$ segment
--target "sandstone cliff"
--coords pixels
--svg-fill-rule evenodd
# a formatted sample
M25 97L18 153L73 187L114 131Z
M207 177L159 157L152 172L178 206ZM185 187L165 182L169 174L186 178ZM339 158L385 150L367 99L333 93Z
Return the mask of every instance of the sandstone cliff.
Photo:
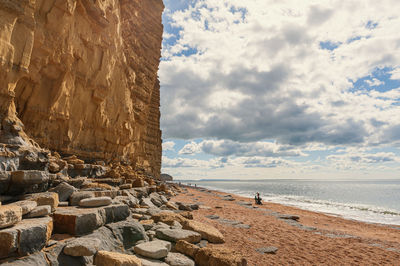
M159 82L157 77L162 37L161 15L164 7L161 0L0 0L0 115L1 127L0 142L9 145L27 145L45 148L65 154L75 154L87 160L123 161L131 165L136 169L143 169L157 177L160 173L161 159L161 132L159 128Z

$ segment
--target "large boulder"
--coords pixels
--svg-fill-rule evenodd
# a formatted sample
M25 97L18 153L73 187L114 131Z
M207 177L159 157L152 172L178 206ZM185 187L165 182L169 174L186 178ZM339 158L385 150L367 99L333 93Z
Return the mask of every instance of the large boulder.
M164 204L168 202L168 201L165 197L161 195L156 192L154 192L150 194L149 197L152 203L158 207L160 207Z
M50 178L48 173L44 171L32 170L19 170L11 172L11 181L8 193L13 194L33 193L42 192L47 190L49 186L49 182Z
M48 265L48 261L46 255L42 252L37 252L33 254L25 257L14 259L15 258L8 260L8 261L1 264L3 266L23 266L44 265Z
M11 204L15 205L20 206L22 210L22 215L28 214L30 212L37 207L37 202L35 201L25 200L21 200L23 201L18 201Z
M151 208L157 207L156 206L152 201L150 198L142 198L141 202L139 203L143 206L145 206Z
M148 241L148 237L147 236L144 228L140 223L133 220L125 220L127 221L122 221L114 223L107 224L106 227L110 229L115 237L117 239L122 243L125 249L128 249L135 245L137 242L143 240Z
M202 236L198 233L193 231L181 229L173 229L161 228L157 230L156 231L156 237L160 239L169 241L173 242L177 242L180 240L184 240L190 243L196 243L200 242Z
M28 214L23 217L25 218L33 218L42 217L51 214L51 206L47 205L42 205L44 206L38 206L29 213Z
M180 253L169 252L165 260L166 263L171 266L195 266L195 262L192 259L185 255Z
M111 205L103 207L101 207L105 210L106 214L106 224L114 222L118 222L124 220L128 217L129 217L131 213L130 214L129 206L128 206L124 204L117 204L115 205Z
M92 232L96 229L106 224L119 221L124 220L130 215L129 206L122 204L120 205L112 205L104 207L94 208L86 208L68 207L58 208L53 215L54 221L55 232L60 233L67 233L73 235L84 235Z
M201 248L196 245L195 245L183 240L181 240L177 242L175 246L175 250L192 258L195 258L195 256L200 249Z
M205 239L212 243L224 243L225 241L224 237L220 231L214 227L203 223L192 220L187 220L182 223L184 229L186 229L194 231L200 233L202 239Z
M58 194L54 192L43 192L41 193L37 193L25 195L23 198L25 200L31 200L36 201L38 206L46 205L50 205L53 212L57 206L58 206L59 202Z
M227 248L206 247L198 250L195 256L196 265L203 266L246 266L247 262L242 255L235 251Z
M72 206L78 206L80 201L83 199L95 197L95 196L94 192L90 191L76 191L78 192L74 192L70 195L70 199L69 199L71 207Z
M14 205L10 205L0 206L0 229L3 228L9 227L15 224L16 224L22 220L22 209L20 206Z
M59 201L68 201L68 200L70 197L77 189L73 186L65 182L64 182L49 190L51 192L55 192L57 193L59 197Z
M99 266L142 266L142 264L140 259L133 255L129 255L120 253L104 251L98 251L95 257L94 261L94 265Z
M0 258L7 257L16 254L20 256L24 256L41 250L47 243L51 236L53 227L53 222L51 218L45 217L46 218L29 219L25 219L20 222L16 225L8 229L0 230Z
M0 171L0 195L8 191L9 186L11 178L10 172L2 171Z
M152 214L152 218L156 223L158 222L162 222L166 224L171 225L176 221L177 221L182 224L187 220L187 219L180 215L180 214L164 211L153 215Z
M95 254L100 248L102 244L102 243L100 239L91 238L87 237L81 237L83 238L78 238L71 241L67 243L63 250L64 254L71 256L77 257L82 256L91 256Z
M158 240L154 240L156 241L147 242L136 245L134 248L135 253L151 259L160 259L166 257L171 249L171 243L167 241Z
M44 265L59 266L66 265L81 266L92 265L93 261L93 256L81 257L83 256L77 257L67 255L63 253L64 248L67 244L66 241L57 241L55 244L48 247L44 250L46 256L47 264L31 264L34 265Z
M62 208L58 208L53 215L54 223L54 228L56 233L67 233L73 235L82 235L90 233L105 224L106 220L106 214L104 209L100 208L83 209L79 209L74 207L66 207Z

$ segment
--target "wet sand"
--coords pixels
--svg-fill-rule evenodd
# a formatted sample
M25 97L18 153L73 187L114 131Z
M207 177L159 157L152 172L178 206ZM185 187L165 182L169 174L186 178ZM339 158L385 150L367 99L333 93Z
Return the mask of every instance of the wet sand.
M400 226L393 226L365 223L296 208L273 203L266 203L256 206L253 199L246 198L230 194L234 200L224 196L229 194L198 188L188 188L187 193L182 193L172 199L172 201L187 203L199 203L200 209L193 212L194 220L210 224L219 229L226 238L225 246L240 251L248 261L248 265L262 266L267 265L286 265L290 264L301 265L400 265ZM266 247L274 247L278 248L275 254L263 254L255 250ZM295 215L299 217L298 221L291 219L282 219L281 215Z

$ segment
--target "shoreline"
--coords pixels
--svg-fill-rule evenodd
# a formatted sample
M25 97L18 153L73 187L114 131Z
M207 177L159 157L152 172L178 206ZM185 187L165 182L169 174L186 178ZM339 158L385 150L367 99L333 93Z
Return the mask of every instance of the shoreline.
M392 228L392 225L362 222L328 214L306 210L291 206L287 206L279 203L265 202L261 205L255 206L253 199L211 189L181 185L188 191L178 195L170 200L180 202L198 204L200 209L193 212L194 220L212 225L222 232L226 239L226 246L235 250L241 251L250 265L289 264L356 264L363 263L392 265L400 261L400 227ZM277 248L276 254L261 254L260 248Z
M289 207L297 208L303 210L324 214L352 221L391 227L400 230L400 221L396 222L386 221L388 222L371 221L371 219L367 219L360 217L354 218L355 214L340 213L340 209L336 208L337 212L331 212L335 210L331 210L327 211L315 210L319 207L309 207L297 205L295 203L283 202L271 200L269 200L267 196L267 200L263 199L263 203L269 203L278 204ZM356 210L359 208L357 203L349 203L335 202L331 202L333 207L335 204L342 205L348 208L352 211L362 213L365 211L371 213L384 217L392 213L379 212L375 210L371 209L367 210ZM253 197L248 195L242 194L237 194L236 192L219 190L218 188L197 186L189 185L183 183L182 180L181 187L186 187L195 189L197 188L204 189L221 193L231 194L236 196L255 200ZM395 214L400 217L400 213L387 207L383 207L365 204L366 208L380 208L384 209L388 212L395 212L393 215ZM178 185L178 183L172 182L170 183ZM281 195L276 195L277 198Z

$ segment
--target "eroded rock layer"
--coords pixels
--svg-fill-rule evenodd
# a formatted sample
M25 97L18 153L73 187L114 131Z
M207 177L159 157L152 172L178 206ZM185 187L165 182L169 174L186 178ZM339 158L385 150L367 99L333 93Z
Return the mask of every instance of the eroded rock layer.
M0 0L0 118L2 123L0 141L7 144L30 145L37 143L43 148L58 151L64 154L75 154L84 159L127 162L135 168L143 169L157 177L159 176L161 161L161 132L159 128L159 83L157 75L162 37L161 15L164 7L161 0L12 0Z

